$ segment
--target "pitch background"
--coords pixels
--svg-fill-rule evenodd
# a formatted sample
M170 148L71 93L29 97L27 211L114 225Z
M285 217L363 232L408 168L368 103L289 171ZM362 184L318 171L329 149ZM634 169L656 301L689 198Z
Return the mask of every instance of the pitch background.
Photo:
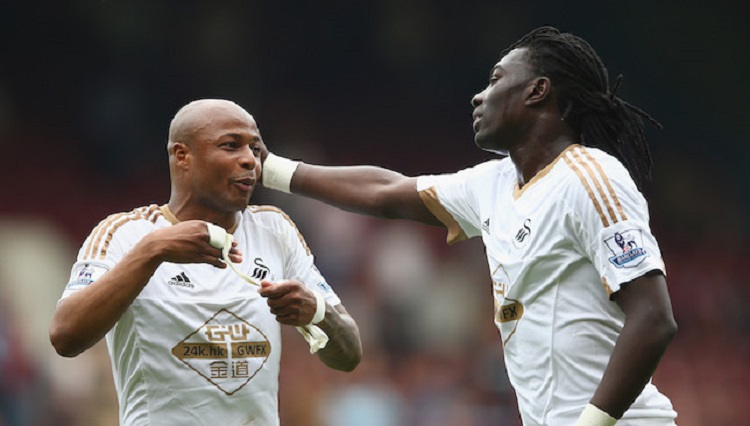
M625 74L619 95L664 123L664 131L648 131L656 166L653 181L646 186L655 231L664 249L675 311L681 330L655 377L656 384L675 401L680 425L739 424L750 412L738 402L750 400L748 282L744 259L750 239L750 128L747 108L750 29L732 2L676 2L426 1L224 1L134 2L81 0L65 2L2 2L0 12L0 349L0 425L116 425L116 407L107 358L101 345L76 360L62 360L50 350L45 330L80 243L94 225L108 214L167 200L169 188L164 145L169 121L179 107L195 98L214 97L233 99L255 115L269 148L280 154L326 164L374 163L410 174L453 171L491 157L473 146L469 99L486 85L488 72L504 48L535 27L549 24L585 37L600 54L612 75ZM282 424L289 425L459 425L514 424L514 400L503 375L499 338L492 326L490 292L481 246L476 242L445 249L441 232L414 225L361 218L312 202L259 190L252 202L281 205L295 219L317 256L319 265L363 327L366 355L360 370L345 376L318 367L294 334L287 335L281 383Z

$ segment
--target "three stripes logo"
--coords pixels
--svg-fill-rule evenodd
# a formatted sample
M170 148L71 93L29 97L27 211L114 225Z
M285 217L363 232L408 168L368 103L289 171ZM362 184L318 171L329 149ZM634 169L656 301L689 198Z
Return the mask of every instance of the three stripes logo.
M253 270L251 277L258 280L262 280L266 278L270 271L270 268L264 264L261 258L255 258L253 263L257 266Z
M181 272L181 273L171 278L168 282L169 285L184 287L189 288L194 288L194 284L193 284L185 273L186 272Z
M482 223L481 227L484 232L490 233L490 219L488 218Z

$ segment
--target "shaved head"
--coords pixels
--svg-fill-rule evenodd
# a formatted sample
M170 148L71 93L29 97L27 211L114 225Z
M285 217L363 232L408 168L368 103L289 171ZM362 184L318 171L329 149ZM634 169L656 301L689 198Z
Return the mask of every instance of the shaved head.
M175 115L170 123L167 148L171 156L174 143L178 142L191 145L195 136L203 128L210 123L211 111L222 110L231 110L240 111L246 115L251 116L242 107L232 101L219 99L199 99L191 102L182 107Z

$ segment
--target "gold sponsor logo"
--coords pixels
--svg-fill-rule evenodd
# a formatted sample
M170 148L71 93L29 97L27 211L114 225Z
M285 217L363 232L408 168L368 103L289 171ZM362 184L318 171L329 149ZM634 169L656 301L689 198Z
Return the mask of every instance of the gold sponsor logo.
M228 310L222 308L197 329L173 347L171 354L227 395L232 395L246 385L262 368L272 351L272 347L266 336L257 328Z
M502 323L504 322L515 321L519 319L523 316L524 308L520 302L517 301L511 304L496 307L495 317L496 321Z

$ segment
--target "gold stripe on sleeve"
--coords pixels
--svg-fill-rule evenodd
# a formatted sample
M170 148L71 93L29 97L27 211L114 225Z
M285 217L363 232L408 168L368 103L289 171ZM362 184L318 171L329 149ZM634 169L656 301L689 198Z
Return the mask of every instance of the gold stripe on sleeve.
M606 207L608 213L613 222L613 224L618 222L617 217L611 204L598 178L597 179L597 174L581 156L578 150L573 150L572 153L574 158L586 171L590 177L593 181L596 188L603 202ZM579 147L580 151L584 148Z
M466 240L467 236L456 220L454 218L443 206L440 202L435 188L434 186L418 192L419 195L425 205L438 220L446 226L448 233L446 240L449 245L460 241Z
M605 277L602 277L602 284L605 291L608 297L611 297L614 291L613 291Z
M593 204L603 223L604 227L608 227L609 223L601 207L585 177L581 171L567 155L563 158L568 165L576 174L580 180L588 194Z
M94 257L96 248L98 247L101 241L107 230L111 224L128 213L117 213L109 216L107 218L100 222L98 226L94 229L90 235L90 239L88 244L84 255L84 259L89 259Z
M113 224L108 232L106 237L99 252L99 259L103 259L105 258L111 241L115 232L122 226L128 222L141 219L148 220L148 217L158 209L158 205L152 205L150 206L137 209L133 211Z
M584 147L583 149L584 154L591 163L595 166L602 178L609 192L623 221L627 220L627 217L621 204L607 176L601 166L591 155Z

